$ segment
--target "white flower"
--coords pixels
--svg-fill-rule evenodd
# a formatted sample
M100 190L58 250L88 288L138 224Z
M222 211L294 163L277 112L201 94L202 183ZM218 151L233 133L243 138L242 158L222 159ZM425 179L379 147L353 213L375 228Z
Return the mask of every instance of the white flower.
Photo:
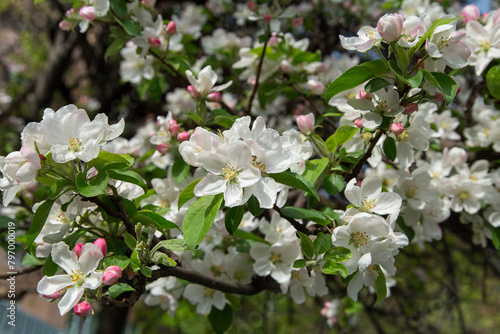
M253 268L255 273L260 276L265 276L269 275L279 283L283 283L287 281L291 278L292 267L295 260L299 258L301 251L300 247L297 241L280 244L270 245L258 242L253 245L250 250L250 255L255 261Z
M181 296L183 291L183 286L181 282L175 277L162 277L146 285L146 289L147 293L144 299L144 303L149 306L160 305L161 309L169 312L170 316L173 317L178 306L178 300Z
M137 45L131 43L127 43L127 45L119 52L123 58L123 60L120 64L120 75L123 80L135 84L139 84L143 78L149 80L153 79L155 72L153 66L154 61L153 56L149 55L145 55L144 51L140 54L137 53Z
M74 252L70 251L68 246L62 241L52 246L52 258L53 262L60 266L67 274L56 275L50 277L44 276L38 284L37 288L37 292L43 295L50 295L63 289L67 289L58 306L61 316L70 311L80 300L84 293L85 289L95 290L101 285L103 273L95 271L103 257L101 250L96 245L88 243L83 246L79 259Z
M485 26L481 25L478 21L469 21L466 26L466 30L467 36L466 43L473 48L471 63L475 65L475 73L479 76L493 59L500 58L500 34L499 26L493 24L493 21L489 21Z
M193 74L190 70L186 70L185 74L187 78L191 84L196 90L200 95L205 96L212 92L218 92L224 90L232 84L232 80L222 85L214 86L217 82L218 76L210 65L202 69L198 74L198 79L195 78Z
M361 183L361 188L355 185L357 179L352 179L347 185L344 193L347 199L359 209L360 211L371 212L383 215L392 213L399 210L402 202L401 198L398 194L391 192L382 192L382 180L378 175L372 174L364 179Z
M371 49L373 46L381 37L377 31L377 29L370 26L364 26L359 29L358 33L358 37L351 37L347 38L341 35L340 36L340 40L343 48L347 50L356 50L359 52L365 52Z
M196 310L198 314L206 315L209 314L213 306L219 310L223 310L226 303L226 299L224 294L220 291L199 285L195 284L189 284L185 289L183 294L184 298L188 299L193 305L197 305Z
M430 39L427 40L425 48L432 58L443 58L447 65L455 69L461 68L467 65L467 61L471 54L471 50L469 48L464 42L466 35L462 32L456 32L454 24L445 24L437 27L434 31Z
M218 148L224 144L224 140L220 137L198 126L190 137L189 141L182 142L179 146L179 152L187 164L197 167L203 165L198 159L200 153L204 151L211 151L215 152Z
M85 110L79 109L74 105L68 105L61 108L56 112L49 108L45 109L43 119L41 123L41 129L44 139L51 147L52 156L55 162L62 163L76 159L87 162L97 157L100 151L100 147L108 141L117 137L122 133L124 126L124 122L122 118L119 123L109 126L107 116L103 114L98 114L91 122Z

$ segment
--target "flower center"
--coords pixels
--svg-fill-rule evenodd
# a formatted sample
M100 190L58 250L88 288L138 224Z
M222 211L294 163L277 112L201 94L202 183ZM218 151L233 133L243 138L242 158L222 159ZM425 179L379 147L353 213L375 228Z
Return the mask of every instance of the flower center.
M84 282L83 273L79 270L71 270L71 272L69 275L73 282L78 286L82 285Z
M469 193L465 191L461 191L459 194L459 198L462 198L460 199L465 200L469 198Z
M378 266L376 265L372 265L374 264L367 266L367 272L370 277L375 277L375 279L378 275L378 270L377 272Z
M209 288L205 288L205 297L209 298L213 296L215 292L215 290Z
M487 40L482 40L480 45L481 49L485 52L488 52L491 47L491 45L489 41Z
M76 138L73 137L69 139L69 146L70 144L69 150L76 152L80 151L82 144L78 137Z
M375 200L376 199L368 199L368 198L366 195L364 201L362 204L362 210L366 211L370 211L374 209L376 207Z
M266 166L259 161L257 161L256 156L252 156L252 165L257 168L262 172L264 171L265 167Z
M368 234L365 232L362 231L354 233L351 234L351 238L349 242L349 244L354 244L357 248L361 246L365 246L368 243L369 239Z
M229 182L235 181L237 176L237 172L235 168L225 163L225 165L226 167L222 169L221 174L224 178L226 180Z
M281 255L282 254L278 253L277 254L273 252L270 258L271 262L276 263L280 263L281 261Z
M410 138L409 134L407 130L404 130L401 134L397 136L398 140L402 142L405 142L409 140Z

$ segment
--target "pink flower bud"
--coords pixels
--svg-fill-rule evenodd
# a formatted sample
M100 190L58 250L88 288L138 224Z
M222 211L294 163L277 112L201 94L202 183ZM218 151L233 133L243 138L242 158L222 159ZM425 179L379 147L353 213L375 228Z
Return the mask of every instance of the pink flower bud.
M199 93L194 86L190 85L187 88L187 89L189 93L193 98L198 99L199 97Z
M464 22L466 23L477 20L480 16L480 12L477 6L472 4L465 6L462 10L462 16L464 16Z
M277 36L274 35L269 38L268 45L271 47L275 47L279 45L279 40Z
M292 65L289 61L285 59L280 62L280 66L279 67L281 71L285 73L289 73L293 72L294 69Z
M171 35L175 33L176 33L177 28L176 27L176 23L174 21L170 21L167 25L166 29L167 33Z
M155 6L156 2L156 0L141 0L141 2L145 7L152 8Z
M177 135L177 139L181 142L189 140L190 136L190 133L187 131L183 131L185 132L182 132Z
M160 40L156 38L150 37L149 38L148 36L147 41L150 47L155 48L159 47L161 44Z
M60 290L52 294L48 295L43 295L44 298L51 299L57 299L62 297L63 295L64 290Z
M248 8L252 11L255 11L256 9L256 3L252 1L248 1L246 4L247 8Z
M455 96L458 96L459 95L461 91L461 87L458 87L457 91Z
M85 6L80 9L79 14L82 18L88 21L91 21L95 19L96 15L96 11L94 7L92 6Z
M303 18L301 17L297 17L299 18L293 18L292 21L292 25L296 27L299 27L303 25Z
M400 14L394 13L396 14L387 14L380 18L378 22L377 27L378 32L383 39L388 42L393 42L397 41L400 37L402 33L403 29L403 25L404 19Z
M354 120L354 124L359 128L361 129L365 127L363 126L362 122L362 119L360 118L358 118Z
M249 78L247 81L247 83L251 86L255 86L256 82L256 79L254 78Z
M61 22L60 20L59 27L60 29L66 31L70 30L72 28L73 24L72 22L66 20L62 20Z
M221 93L219 92L212 92L207 95L207 100L213 102L219 102L221 99Z
M163 155L167 153L171 150L171 145L168 143L162 143L156 146L158 147L156 148L159 153Z
M359 93L359 98L362 99L371 100L372 96L372 94L371 93L367 93L364 89L361 89Z
M79 316L80 317L84 317L88 315L92 310L91 306L86 302L85 301L76 305L74 308L75 315Z
M312 93L316 95L320 95L324 93L325 91L325 86L318 80L314 79L310 79L307 81L307 85L309 89L311 92Z
M78 258L80 257L83 245L82 243L77 243L79 244L76 244L73 250L75 254L76 254Z
M272 20L270 15L269 14L265 14L263 17L264 21L268 23Z
M175 120L172 120L176 123L171 124L169 127L169 129L171 133L173 136L177 136L180 131L180 127Z
M106 242L104 238L100 238L96 240L95 239L94 243L97 247L98 246L102 253L104 257L106 256L107 252L107 246Z
M330 69L330 65L324 62L320 63L320 64L317 69L318 72L326 72Z
M407 114L411 114L417 110L418 110L418 104L416 103L409 103L409 104L405 106L404 113Z
M315 119L314 114L310 113L306 115L300 115L296 117L296 121L300 131L305 134L313 133L314 129L314 125Z
M351 1L347 0L342 2L344 3L343 4L344 8L350 8L352 4Z
M390 130L397 136L404 132L404 126L400 123L393 123L392 125L391 123Z
M118 281L122 276L122 271L120 267L114 265L105 269L102 280L105 285L112 285Z

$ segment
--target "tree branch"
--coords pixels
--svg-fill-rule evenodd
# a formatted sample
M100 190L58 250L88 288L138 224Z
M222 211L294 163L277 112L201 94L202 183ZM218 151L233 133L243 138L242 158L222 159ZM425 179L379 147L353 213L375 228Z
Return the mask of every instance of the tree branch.
M245 109L245 113L249 116L252 106L253 100L256 94L259 84L260 75L262 68L268 41L267 40L264 44L262 54L257 68L255 85L254 85L248 102Z

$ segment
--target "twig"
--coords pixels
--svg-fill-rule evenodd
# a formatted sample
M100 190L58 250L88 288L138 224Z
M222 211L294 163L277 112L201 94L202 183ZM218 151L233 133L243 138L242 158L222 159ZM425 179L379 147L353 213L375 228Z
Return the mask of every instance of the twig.
M367 151L364 156L360 159L358 163L353 169L349 175L349 179L357 176L360 172L362 167L366 162L371 155L372 152L383 133L380 129L376 136L371 139L370 145Z
M257 68L255 85L254 85L248 102L245 109L245 113L249 116L252 106L253 100L256 94L259 84L259 80L265 54L267 46L268 41L267 40L264 44L261 57Z
M7 279L11 277L12 276L17 276L27 274L36 271L41 268L43 267L41 266L31 266L17 271L14 273L8 274L4 274L0 275L0 279Z
M298 231L303 233L307 235L311 235L311 233L306 227L295 220L284 215L281 210L277 205L274 205L273 209L279 213L281 217L285 219Z

